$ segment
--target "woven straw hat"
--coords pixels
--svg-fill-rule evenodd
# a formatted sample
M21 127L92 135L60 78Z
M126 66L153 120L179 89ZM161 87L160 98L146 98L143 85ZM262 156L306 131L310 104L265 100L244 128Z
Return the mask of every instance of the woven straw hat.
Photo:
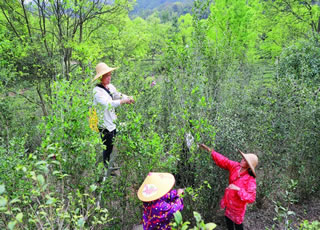
M258 161L258 157L254 154L251 153L245 154L239 150L238 150L241 154L244 159L245 159L249 166L255 176L256 176L255 169L256 165L257 167Z
M137 193L139 200L140 200L144 202L148 202L156 200L160 198L170 191L173 187L175 183L175 179L173 175L169 173L162 173L150 172L139 189Z
M93 79L92 81L95 81L96 80L105 74L113 71L118 68L112 68L107 65L104 63L99 63L96 67L96 75Z

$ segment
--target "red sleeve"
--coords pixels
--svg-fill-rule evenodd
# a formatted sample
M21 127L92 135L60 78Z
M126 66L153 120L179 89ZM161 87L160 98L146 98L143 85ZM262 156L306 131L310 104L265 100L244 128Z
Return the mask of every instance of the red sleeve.
M238 194L241 200L246 202L249 203L253 203L255 201L256 197L256 181L253 177L249 182L247 186L247 188L240 188L240 191L239 189Z
M232 170L230 169L238 165L238 163L234 161L229 160L228 158L213 150L212 150L211 154L212 158L218 167L228 170Z

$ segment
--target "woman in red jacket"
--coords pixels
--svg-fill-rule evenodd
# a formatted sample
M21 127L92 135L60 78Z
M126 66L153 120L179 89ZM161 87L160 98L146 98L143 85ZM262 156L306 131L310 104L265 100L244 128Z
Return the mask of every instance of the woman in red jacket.
M243 158L240 163L230 160L226 157L216 152L212 149L201 143L199 146L210 153L217 166L218 166L229 171L229 184L225 191L224 195L220 203L220 207L225 210L225 216L228 230L243 230L243 222L247 203L253 203L256 198L256 178L255 168L258 163L258 157L254 154L245 154L239 151Z

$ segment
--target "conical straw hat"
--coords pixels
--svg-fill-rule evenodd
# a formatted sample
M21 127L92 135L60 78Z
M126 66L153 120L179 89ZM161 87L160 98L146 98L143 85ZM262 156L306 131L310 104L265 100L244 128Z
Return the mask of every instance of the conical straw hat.
M139 199L144 202L148 202L156 200L160 198L170 191L173 187L175 183L175 179L173 175L169 173L164 173L150 172L139 189L137 193Z
M245 154L239 150L238 150L241 154L244 159L245 159L249 166L255 176L256 176L255 169L256 165L257 167L258 161L258 157L254 154L251 153Z
M96 67L96 76L91 80L94 81L96 80L105 74L113 71L118 68L112 68L107 65L104 63L99 63Z

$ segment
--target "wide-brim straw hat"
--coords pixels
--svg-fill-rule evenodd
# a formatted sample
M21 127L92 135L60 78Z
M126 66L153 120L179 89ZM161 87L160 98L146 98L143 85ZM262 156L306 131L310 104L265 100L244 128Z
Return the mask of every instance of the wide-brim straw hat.
M94 78L91 80L94 81L98 79L105 74L113 71L118 68L114 68L110 67L104 63L103 62L98 64L97 63L96 70L96 74Z
M246 154L242 152L239 150L238 150L241 154L244 159L245 159L254 175L256 176L256 174L255 169L258 163L258 157L254 154L250 153Z
M164 173L150 172L139 189L137 193L139 200L143 201L144 202L148 202L156 200L160 198L170 191L173 187L175 183L175 179L173 175L169 173Z

